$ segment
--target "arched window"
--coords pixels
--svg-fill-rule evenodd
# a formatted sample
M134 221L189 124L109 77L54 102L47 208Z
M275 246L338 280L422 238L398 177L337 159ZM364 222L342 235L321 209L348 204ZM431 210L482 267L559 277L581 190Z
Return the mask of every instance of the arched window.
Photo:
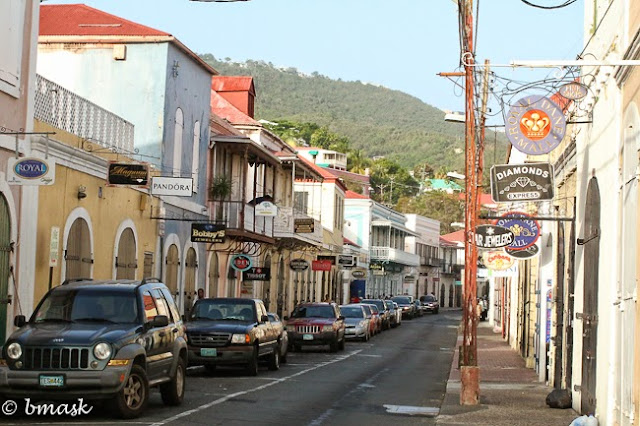
M184 124L183 111L179 108L177 108L175 118L174 136L173 151L173 162L172 166L173 170L173 176L177 177L181 176L182 148L182 139Z
M193 303L193 300L196 294L196 282L197 260L195 248L191 247L186 250L185 264L184 297L185 314L188 314Z
M208 297L218 297L219 275L219 265L218 260L217 253L213 252L211 254L209 268L209 290Z
M120 236L117 255L115 260L116 270L116 279L135 279L135 274L137 266L136 251L136 245L134 233L131 228L126 228Z
M199 165L200 136L200 122L196 121L194 125L193 145L192 166L193 189L194 193L198 191Z
M178 290L178 272L180 263L179 258L178 247L174 244L169 246L165 263L166 263L166 284L172 295L177 296Z
M70 227L65 252L65 279L82 278L91 278L91 268L93 261L91 250L91 245L89 228L85 219L81 218L77 218Z

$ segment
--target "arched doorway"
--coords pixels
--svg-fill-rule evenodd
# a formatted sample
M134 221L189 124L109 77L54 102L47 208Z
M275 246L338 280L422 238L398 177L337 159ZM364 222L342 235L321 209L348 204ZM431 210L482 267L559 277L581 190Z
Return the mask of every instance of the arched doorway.
M582 355L581 406L582 414L595 414L596 400L595 394L596 388L596 365L598 309L597 304L599 263L600 221L600 199L598 183L596 178L592 177L588 185L585 208L584 238L578 240L578 244L584 245L584 298L583 313L578 316L583 322Z
M217 254L218 253L212 252L210 257L209 270L209 288L208 297L218 297L219 277L219 266Z
M118 252L115 260L116 268L116 279L135 279L135 275L137 266L136 251L136 245L134 233L131 228L127 228L121 233L118 245Z
M285 272L284 267L284 261L281 257L278 265L277 286L278 291L277 296L277 314L282 317L286 303L285 279L284 272Z
M180 265L178 248L175 244L171 244L168 249L167 256L165 261L166 267L166 283L165 283L173 296L177 301L178 291L178 279L179 265Z
M196 251L192 246L187 249L185 260L185 269L184 292L184 310L185 316L189 312L193 304L193 301L196 294L196 282L197 260Z
M448 306L450 307L454 307L454 303L455 289L453 284L450 284L449 289L449 295Z
M262 283L262 299L268 312L269 311L271 292L271 279ZM270 268L271 268L271 256L265 256L264 266Z
M86 220L82 218L76 218L70 228L67 241L67 245L65 249L65 279L84 278L91 278L91 268L93 261L91 250L90 232Z
M12 250L11 241L11 220L8 202L2 193L0 193L0 299L4 300L8 300L8 286L9 278L10 256ZM0 345L4 344L6 337L6 329L7 311L8 305L4 303L0 303Z
M236 283L237 271L230 265L228 266L227 279L227 297L236 297Z
M440 299L439 297L440 302L444 307L445 297L445 286L443 282L440 287ZM434 293L435 295L435 292Z

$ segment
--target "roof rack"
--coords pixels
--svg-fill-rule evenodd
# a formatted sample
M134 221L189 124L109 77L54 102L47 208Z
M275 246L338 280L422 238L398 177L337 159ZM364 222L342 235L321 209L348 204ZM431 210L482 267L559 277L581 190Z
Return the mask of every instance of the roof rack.
M155 282L159 283L162 281L158 278L152 277L144 277L141 282L141 285L144 284Z
M91 278L72 278L68 279L65 279L62 283L61 285L66 285L70 283L86 281L93 281L93 279Z

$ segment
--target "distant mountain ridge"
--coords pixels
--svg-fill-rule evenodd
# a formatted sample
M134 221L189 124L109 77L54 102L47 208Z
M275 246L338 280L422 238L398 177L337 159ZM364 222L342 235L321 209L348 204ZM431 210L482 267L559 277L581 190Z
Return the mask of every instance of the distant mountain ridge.
M302 73L294 68L278 68L269 63L251 60L241 63L217 60L212 54L205 54L201 57L223 75L253 75L257 93L255 110L256 120L311 122L328 127L331 131L348 137L352 148L362 150L368 157L385 156L408 168L427 162L435 169L442 169L464 171L464 124L444 122L444 111L427 104L409 94L370 83L334 80L315 72L310 75ZM487 160L493 159L491 143L487 145ZM504 141L504 135L499 140Z

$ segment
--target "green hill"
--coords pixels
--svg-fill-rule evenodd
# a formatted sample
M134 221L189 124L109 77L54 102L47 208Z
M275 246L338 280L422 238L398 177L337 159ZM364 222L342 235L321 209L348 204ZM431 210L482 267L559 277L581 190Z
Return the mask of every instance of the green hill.
M239 63L217 60L212 54L204 54L202 58L223 75L250 75L254 77L257 95L256 104L256 118L274 121L312 122L329 128L333 132L348 137L352 148L361 150L370 157L381 156L397 161L401 165L408 168L426 162L436 169L443 168L463 172L464 160L464 124L444 122L444 112L406 93L356 81L334 80L316 73L307 76L293 68L282 69L261 61L250 61ZM493 161L493 134L489 132L486 160L489 167ZM504 158L506 139L499 134L498 163Z

